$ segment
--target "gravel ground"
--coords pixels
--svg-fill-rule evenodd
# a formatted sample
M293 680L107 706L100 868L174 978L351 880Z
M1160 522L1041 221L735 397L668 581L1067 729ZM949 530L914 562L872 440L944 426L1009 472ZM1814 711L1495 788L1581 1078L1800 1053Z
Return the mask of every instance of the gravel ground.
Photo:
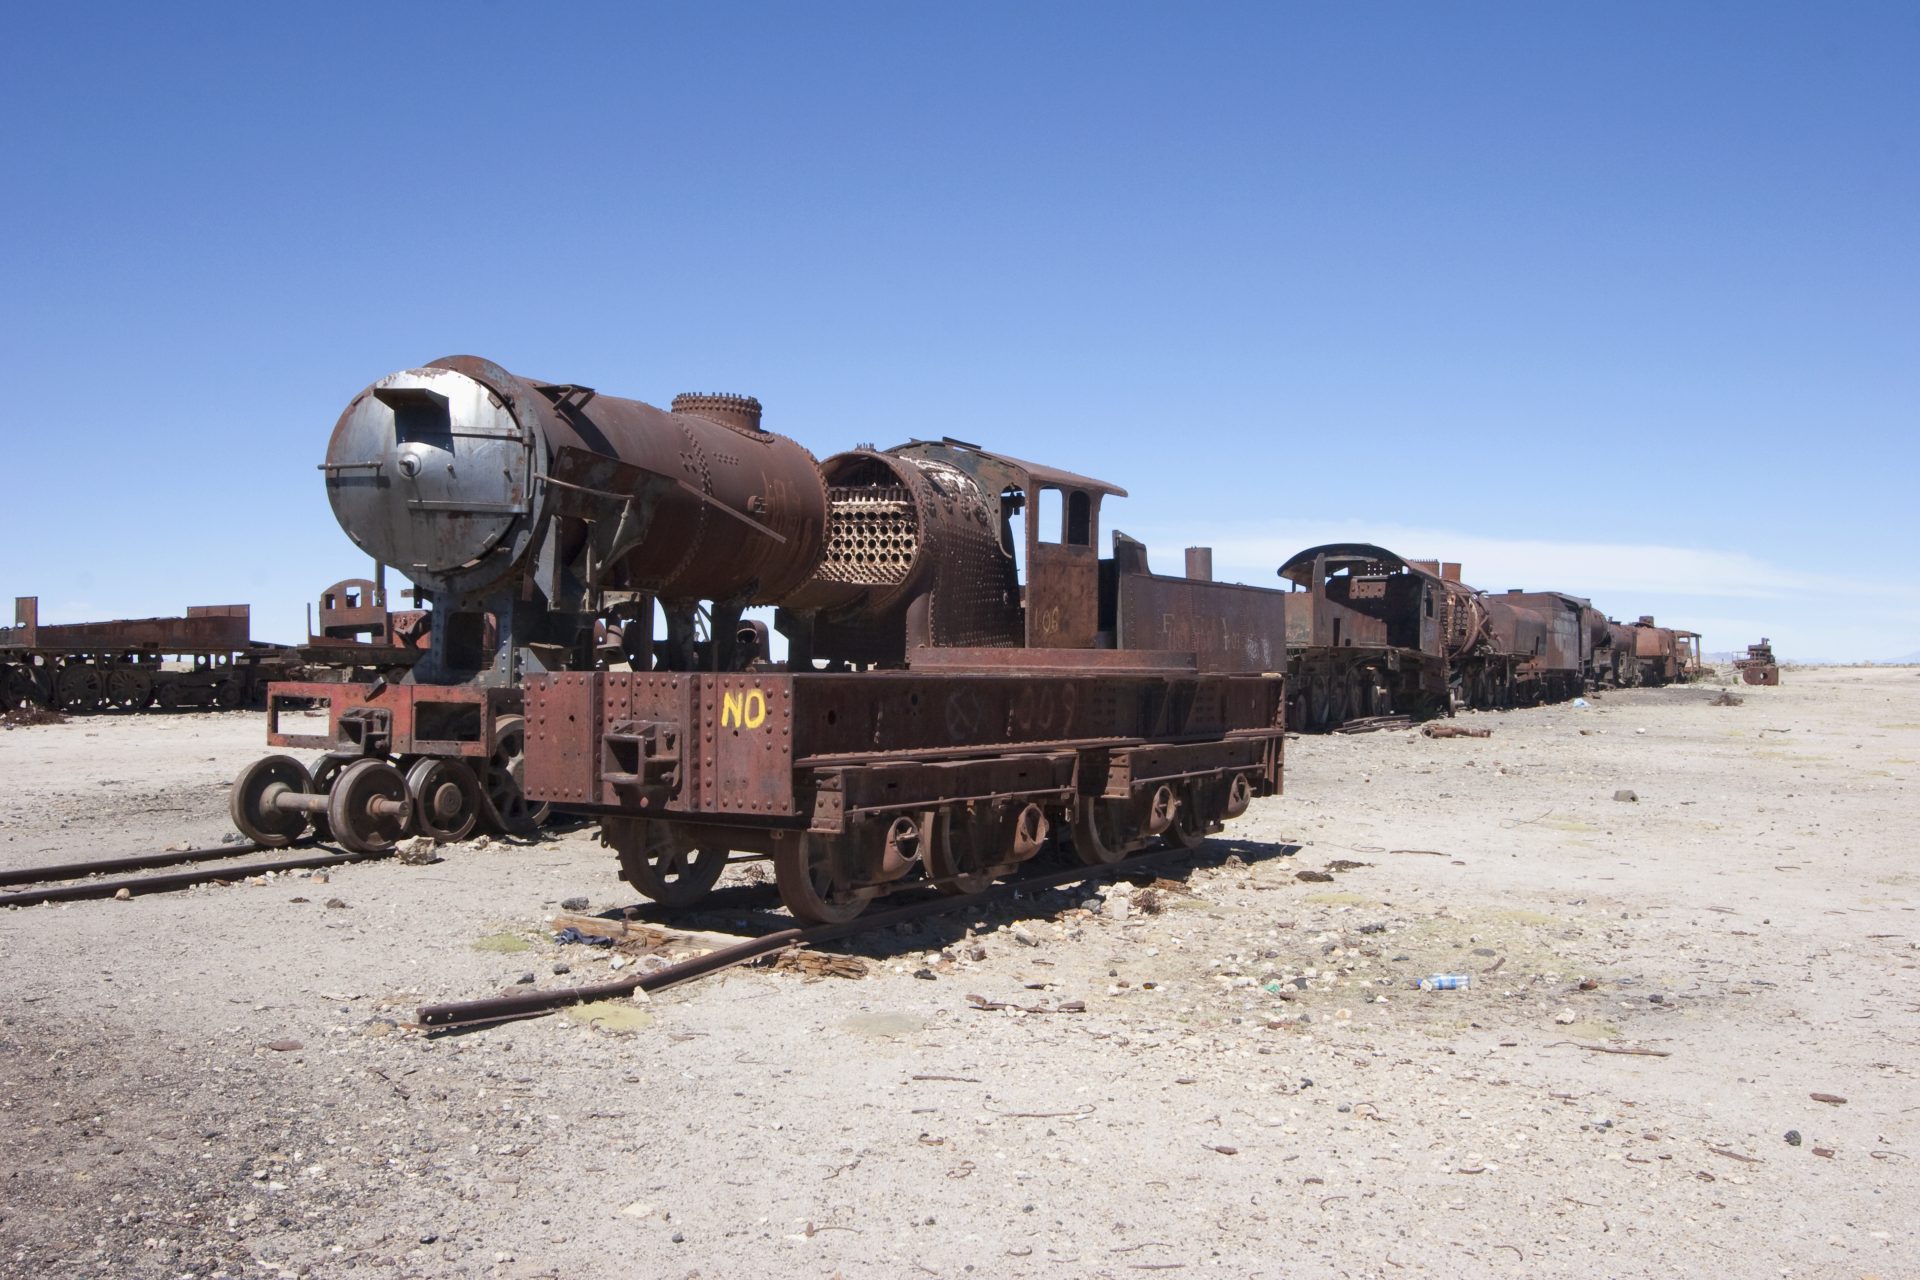
M1065 890L859 942L859 980L744 969L621 1005L432 1040L407 1028L418 1003L599 979L628 957L552 942L545 918L576 895L597 912L635 903L589 829L530 844L451 845L434 865L369 864L169 895L0 911L7 994L0 998L0 1274L151 1276L1124 1277L1162 1271L1248 1276L1920 1275L1920 1093L1912 1084L1920 1019L1912 794L1920 773L1920 679L1914 669L1829 668L1713 706L1719 686L1609 693L1592 704L1458 718L1491 738L1432 740L1407 732L1291 741L1286 788L1152 883ZM263 750L262 716L225 713L92 719L0 732L0 862L21 866L220 839L228 779ZM748 865L689 924L728 931L784 918ZM1082 1000L1084 1012L980 1011L968 996L1038 1008ZM1469 974L1469 990L1422 992L1412 982L1430 973Z

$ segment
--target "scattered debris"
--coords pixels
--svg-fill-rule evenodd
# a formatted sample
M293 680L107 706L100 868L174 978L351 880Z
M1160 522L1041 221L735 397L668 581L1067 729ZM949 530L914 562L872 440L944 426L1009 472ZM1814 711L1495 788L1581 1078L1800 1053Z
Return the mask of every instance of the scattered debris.
M303 1043L295 1040L287 1039L280 1039L268 1043L265 1047L271 1051L280 1052L291 1052L300 1050L304 1048Z
M777 953L771 958L770 967L777 971L800 974L811 979L830 977L857 979L866 977L869 971L867 962L858 957L831 954L813 951L802 947L790 947Z
M1744 699L1734 695L1729 692L1723 691L1715 698L1708 705L1717 706L1738 706L1743 704Z
M1327 870L1336 873L1343 873L1348 871L1370 867L1370 863L1347 859L1334 859L1327 864Z
M1635 791L1628 789L1621 789L1614 792L1613 799L1618 802L1630 802L1637 803L1639 799Z
M576 913L586 912L590 904L590 900L584 896L575 896L563 899L559 905L564 912Z
M1848 1101L1845 1097L1829 1093L1819 1092L1814 1092L1809 1095L1812 1100L1833 1105L1842 1105Z
M1024 1006L1001 1001L992 1001L976 994L967 994L965 998L973 1008L982 1011L994 1011L1015 1010L1028 1014L1085 1013L1088 1006L1081 1000L1066 1000L1052 1007L1046 1005Z
M1493 732L1491 728L1472 728L1431 722L1423 726L1422 732L1425 737L1436 739L1463 738L1490 738Z
M1309 869L1302 869L1296 873L1296 880L1304 882L1330 882L1335 878L1330 873Z

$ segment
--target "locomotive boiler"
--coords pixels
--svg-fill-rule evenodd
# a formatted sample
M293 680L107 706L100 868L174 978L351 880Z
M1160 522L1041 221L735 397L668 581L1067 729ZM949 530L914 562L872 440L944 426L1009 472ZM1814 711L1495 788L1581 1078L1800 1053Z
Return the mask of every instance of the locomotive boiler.
M761 429L759 402L739 396L681 395L670 411L582 386L523 378L477 357L457 356L387 375L352 399L334 428L321 469L332 508L346 534L379 563L403 571L431 611L426 653L404 670L369 682L276 684L269 692L270 744L326 751L313 773L287 755L259 761L235 783L231 812L242 832L265 844L289 843L314 822L352 850L384 848L407 830L458 839L483 819L500 831L527 832L543 815L523 794L525 734L520 683L527 673L587 666L594 660L594 620L604 615L647 618L625 641L634 659L654 666L652 609L659 600L668 626L659 666L686 668L706 654L725 663L740 640L739 610L779 598L810 577L822 548L826 489L811 454L790 439ZM326 708L325 733L289 731L280 712L310 705ZM707 636L698 635L702 601L711 603Z

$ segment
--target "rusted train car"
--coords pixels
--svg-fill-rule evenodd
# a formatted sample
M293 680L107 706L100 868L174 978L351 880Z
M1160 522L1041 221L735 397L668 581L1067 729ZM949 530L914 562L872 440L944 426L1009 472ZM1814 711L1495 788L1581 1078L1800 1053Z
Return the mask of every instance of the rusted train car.
M235 708L259 703L269 681L287 671L292 656L287 647L254 641L250 634L249 605L192 606L181 616L60 624L39 623L37 597L16 598L14 626L0 628L0 710L29 705L49 707L72 714L197 706Z
M1320 730L1365 717L1402 713L1419 716L1449 714L1455 706L1507 706L1517 663L1497 646L1488 610L1480 594L1460 582L1458 564L1409 560L1374 544L1342 543L1308 548L1293 557L1277 571L1294 589L1288 597L1289 724L1296 729Z
M1519 659L1513 675L1513 700L1524 704L1566 700L1591 687L1601 654L1613 643L1606 617L1586 599L1562 593L1512 590L1485 598L1496 648Z
M907 879L958 889L983 883L1062 835L1082 857L1107 861L1152 839L1195 840L1281 784L1283 593L1152 574L1140 546L1117 534L1113 558L1098 556L1100 502L1118 488L950 440L854 451L817 464L797 443L761 429L758 402L739 397L681 396L669 412L578 386L523 380L485 361L458 356L387 377L355 399L336 427L323 470L341 526L379 561L401 567L433 607L426 654L395 680L274 687L269 740L327 752L314 772L287 755L261 760L234 784L234 820L254 838L286 842L318 818L349 848L381 848L408 830L457 836L481 813L509 827L553 803L595 814L633 884L662 901L681 904L703 895L729 855L773 856L783 900L803 919L843 919ZM326 701L325 733L287 733L276 710L294 698ZM790 661L774 667L765 630L741 618L752 604L775 604Z
M1629 627L1610 622L1588 599L1560 592L1481 592L1462 582L1458 563L1407 559L1375 544L1343 543L1307 548L1283 564L1278 572L1293 588L1288 607L1289 725L1316 731L1371 716L1449 714L1456 708L1491 709L1562 700L1592 688L1659 683L1692 678L1701 671L1697 633L1655 627L1648 617Z

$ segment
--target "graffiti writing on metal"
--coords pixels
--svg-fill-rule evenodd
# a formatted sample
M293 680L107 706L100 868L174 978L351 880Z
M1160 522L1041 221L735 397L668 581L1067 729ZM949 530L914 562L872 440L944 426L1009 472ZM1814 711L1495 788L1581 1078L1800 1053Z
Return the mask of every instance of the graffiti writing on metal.
M722 695L721 727L757 729L766 721L768 709L765 695L761 690L754 689L741 692L728 691Z

